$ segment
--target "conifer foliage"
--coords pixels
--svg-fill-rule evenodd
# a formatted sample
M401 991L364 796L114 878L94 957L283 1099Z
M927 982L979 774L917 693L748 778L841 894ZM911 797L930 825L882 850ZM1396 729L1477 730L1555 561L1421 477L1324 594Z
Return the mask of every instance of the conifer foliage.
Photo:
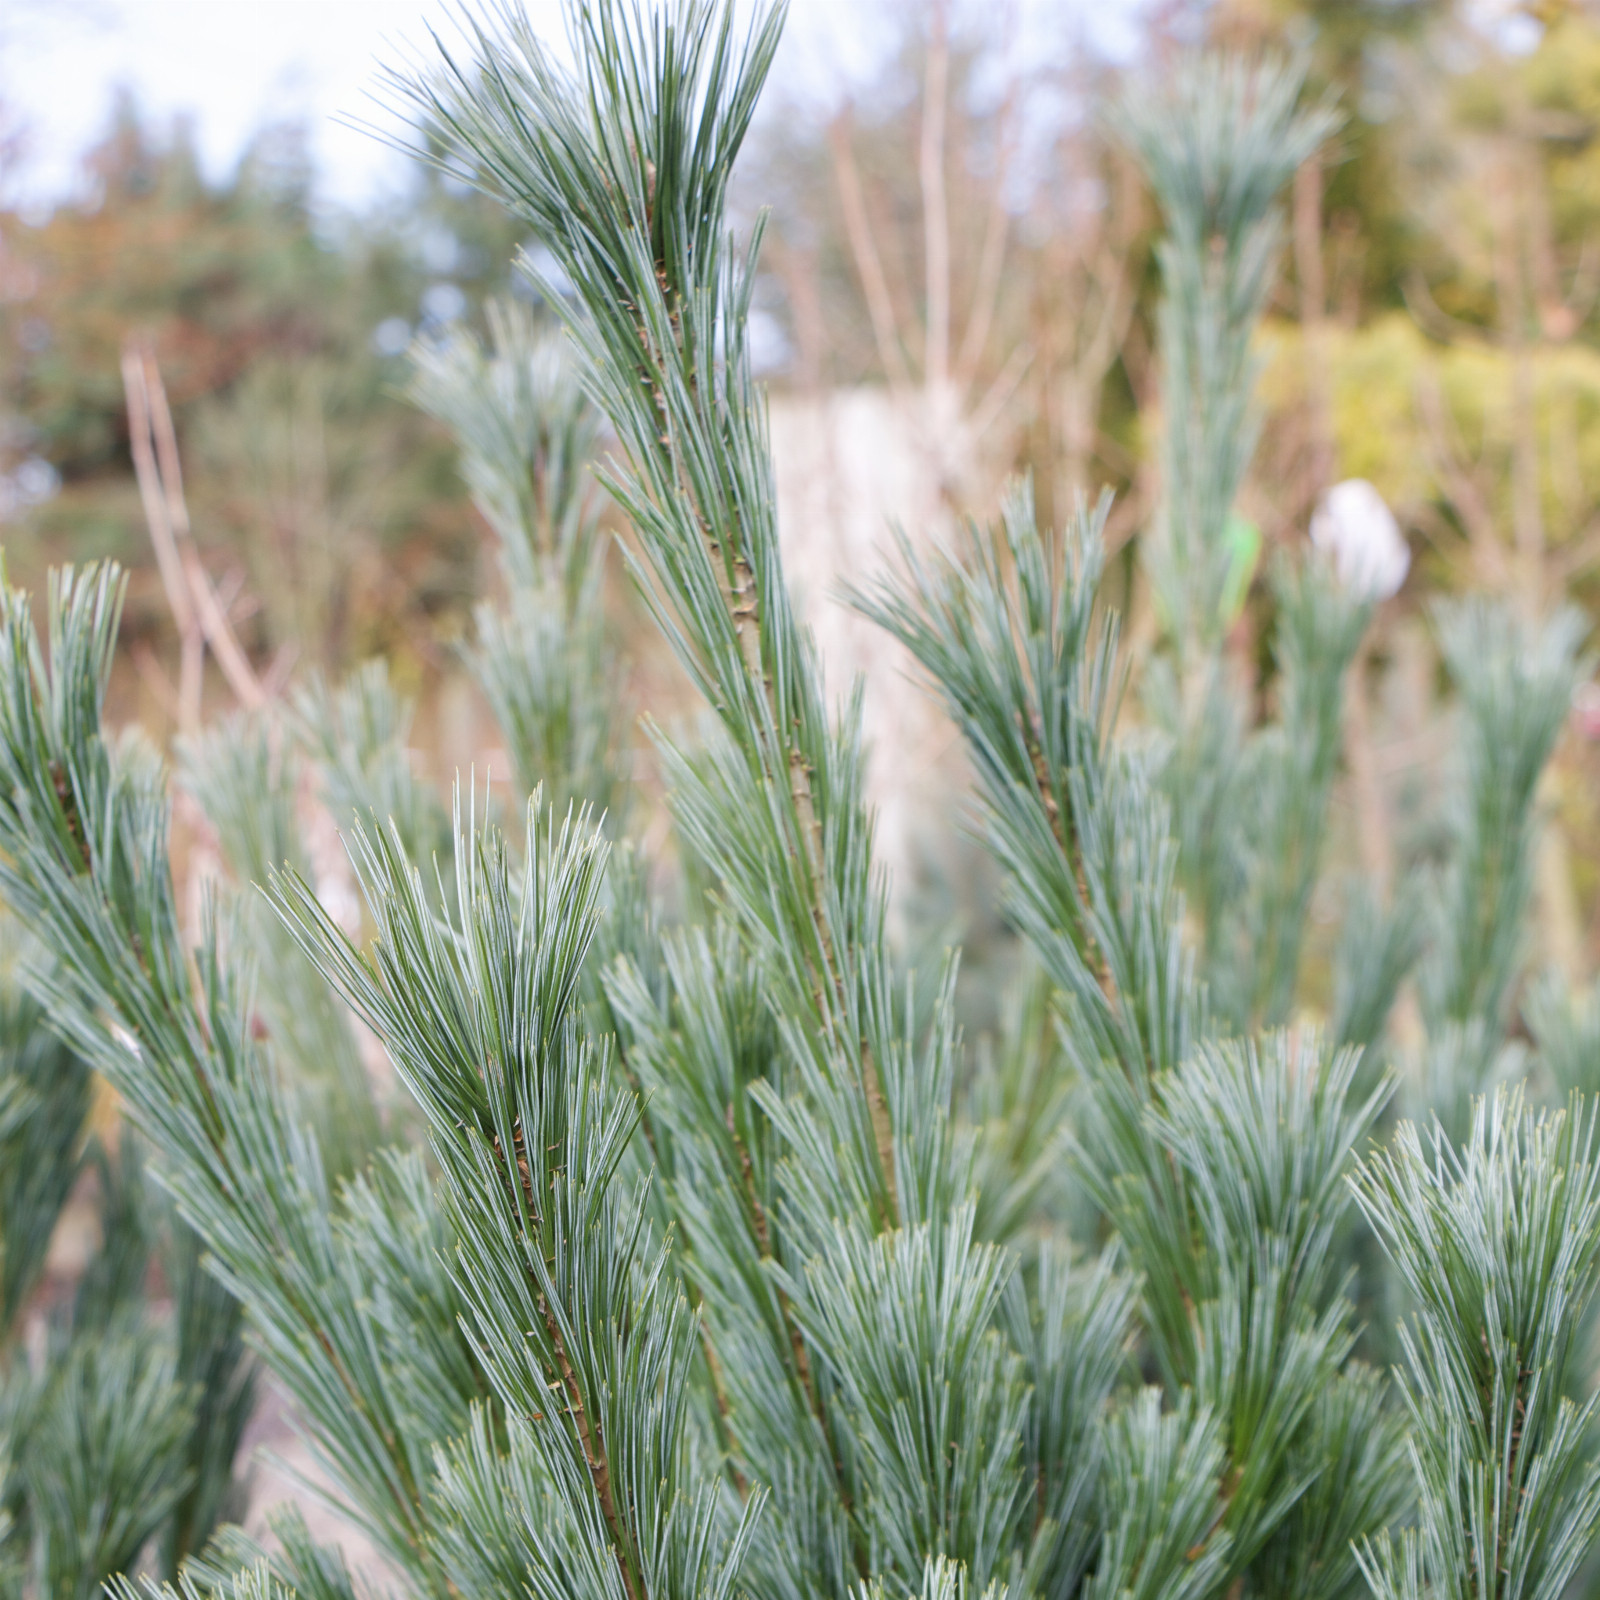
M151 1540L167 1576L206 1543L221 1520L242 1512L242 1484L234 1478L234 1458L254 1405L255 1373L243 1345L240 1311L232 1296L201 1267L201 1242L146 1185L139 1142L129 1132L111 1149L90 1130L92 1052L53 1029L52 984L69 979L48 946L33 945L6 919L8 969L0 977L0 1592L56 1597L94 1597L103 1582L134 1564ZM88 863L97 847L70 801L77 775L51 763L68 724L86 732L98 724L97 676L107 664L116 621L113 590L92 581L80 590L69 581L54 603L58 621L77 606L73 621L52 640L57 657L89 698L7 705L3 784L11 802L37 817L44 799L62 827L51 850L56 859ZM71 1198L84 1206L96 1194L99 1244L70 1293L36 1297L53 1235ZM42 689L43 658L8 602L0 630L8 690ZM49 793L25 794L17 779L17 759L35 762ZM164 1315L148 1301L147 1285L153 1274L164 1280L172 1303ZM8 884L3 898L37 928L27 896Z
M571 799L610 814L623 802L614 727L618 686L607 664L602 587L606 541L598 526L600 500L590 470L600 420L583 392L559 327L539 324L529 307L508 298L488 303L489 350L461 327L416 347L410 398L451 430L460 448L462 474L496 537L506 605L481 604L476 613L478 639L466 658L507 740L515 778L524 794L542 785L551 803L563 811Z
M448 1600L526 1593L549 1600L1236 1597L1556 1596L1586 1556L1600 1513L1574 1336L1600 1273L1600 1193L1592 1109L1537 1112L1514 1090L1478 1100L1465 1148L1407 1124L1375 1151L1399 1080L1415 1098L1446 1059L1452 1108L1500 1061L1521 962L1536 788L1577 663L1575 624L1528 633L1476 610L1441 627L1470 728L1439 926L1368 899L1327 1030L1293 1026L1347 673L1370 609L1312 565L1278 573L1278 712L1253 726L1219 644L1231 593L1228 514L1250 452L1249 336L1271 280L1277 189L1329 126L1288 69L1192 64L1167 107L1124 123L1167 209L1168 503L1149 557L1168 615L1147 699L1158 741L1127 733L1119 630L1101 602L1105 504L1041 531L1025 488L959 549L904 560L857 603L910 647L966 738L1009 915L1040 969L1014 1037L1056 1034L1044 1067L1000 1063L967 1087L951 963L921 1000L890 949L864 788L858 699L831 705L784 582L765 420L746 345L755 251L729 239L726 185L778 40L782 9L591 0L570 8L576 68L562 67L513 9L482 25L471 55L396 85L542 245L566 346L513 307L495 312L490 350L463 340L417 350L414 397L458 433L464 473L500 543L509 607L480 614L476 666L530 798L521 827L500 829L460 781L448 816L405 761L405 710L379 670L301 693L289 718L221 727L184 764L236 878L266 885L267 902L219 891L192 950L168 863L166 779L154 755L101 723L122 582L106 567L60 577L40 636L23 595L0 608L0 895L40 945L26 980L52 1025L0 1075L0 1136L56 1153L0 1172L0 1309L15 1314L71 1177L91 1068L110 1081L210 1267L180 1292L242 1314L326 1472L326 1496L375 1543L404 1592ZM8 1381L0 1424L0 1583L30 1595L89 1593L177 1511L192 1551L218 1512L179 1504L214 1481L221 1448L195 1446L196 1395L237 1395L212 1355L162 1355L121 1334L51 1366L58 1419L20 1431ZM654 734L701 915L665 929L628 873L605 885L623 786L598 596L601 538L587 474L603 416L621 450L598 474L632 527L626 557L649 610L714 714L703 745ZM223 1528L168 1595L347 1600L357 1582L288 1515L270 1552ZM366 909L362 932L317 897L294 817L297 763L310 762L346 835ZM1396 1386L1357 1358L1361 1217L1386 1249L1410 1311ZM143 1500L109 1506L94 1559L37 1531L82 1520L64 1453L75 1436L103 1441ZM1041 1197L1041 1167L1068 1150L1095 1214L1096 1256L1074 1244ZM1423 939L1423 1059L1385 1045L1385 1018ZM412 1110L375 1101L338 997L383 1041ZM1584 1030L1547 985L1538 1004L1552 1060ZM1247 839L1229 814L1244 772L1261 824ZM1514 726L1516 762L1489 759Z
M1410 1123L1400 1126L1393 1148L1364 1162L1357 1191L1417 1310L1403 1332L1405 1366L1401 1383L1417 1497L1417 1525L1396 1542L1384 1533L1362 1560L1379 1600L1439 1596L1556 1596L1562 1594L1600 1529L1600 1467L1584 1440L1597 1400L1577 1405L1568 1396L1574 1341L1600 1278L1600 1178L1593 1113L1579 1102L1551 1114L1526 1107L1520 1091L1503 1089L1477 1101L1469 1138L1458 1152L1439 1129L1427 1139Z

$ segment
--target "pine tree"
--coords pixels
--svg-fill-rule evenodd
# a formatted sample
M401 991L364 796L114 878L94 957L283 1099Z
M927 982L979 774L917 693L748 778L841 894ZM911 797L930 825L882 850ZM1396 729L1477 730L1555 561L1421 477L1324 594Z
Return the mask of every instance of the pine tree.
M417 398L452 427L512 587L545 621L525 639L511 611L480 617L479 670L531 795L520 827L489 820L469 783L446 812L406 760L406 710L379 670L303 692L285 726L234 723L188 754L188 774L236 877L266 884L269 904L218 892L194 950L176 908L160 763L101 723L122 582L109 567L64 573L50 593L43 648L24 595L0 607L0 895L48 952L28 981L72 1057L108 1080L315 1447L336 1506L376 1543L407 1592L457 1600L507 1593L645 1600L734 1595L1284 1597L1558 1593L1591 1543L1600 1509L1573 1352L1600 1258L1591 1110L1536 1114L1512 1093L1478 1101L1465 1149L1407 1125L1368 1155L1402 1074L1419 1100L1428 1061L1384 1060L1384 1021L1418 949L1417 919L1368 899L1351 924L1328 1028L1292 1026L1338 742L1338 701L1369 607L1305 564L1278 573L1278 713L1250 727L1220 650L1236 559L1227 520L1249 452L1249 335L1271 279L1276 190L1328 121L1298 112L1295 72L1197 61L1130 132L1169 211L1166 508L1148 557L1169 633L1149 705L1176 707L1162 744L1129 733L1118 626L1101 601L1105 504L1041 531L1025 488L958 550L918 558L857 598L920 662L966 739L1009 915L1040 969L1007 1047L964 1093L952 961L923 1001L887 943L855 697L834 712L784 583L764 414L745 342L757 236L736 250L724 212L729 175L776 47L782 10L685 0L659 13L592 0L571 9L576 69L564 69L511 9L429 77L396 80L444 145L544 245L570 356L502 310L490 353L463 341L418 353ZM1454 841L1418 984L1429 1033L1504 1042L1520 978L1535 790L1577 661L1573 624L1531 633L1477 610L1440 624L1468 727ZM599 413L621 451L597 473L630 524L629 571L715 720L700 748L654 731L683 854L707 893L701 918L661 928L635 874L606 891L609 844L591 807L618 794L614 739L585 720L616 694L600 666L595 512L584 483ZM225 1529L168 1594L351 1596L353 1578L288 1515L272 1553ZM355 937L313 891L290 800L305 758L348 837L368 921ZM1395 1387L1356 1358L1360 1216L1388 1253L1411 1310ZM337 993L384 1043L427 1142L369 1097ZM1044 1170L1066 1149L1096 1210L1097 1256L1078 1250L1040 1197ZM23 1085L0 1081L0 1134L39 1128ZM49 1456L0 1427L0 1464L25 1482ZM106 1380L87 1357L61 1391L87 1415ZM1256 828L1234 824L1244 782Z

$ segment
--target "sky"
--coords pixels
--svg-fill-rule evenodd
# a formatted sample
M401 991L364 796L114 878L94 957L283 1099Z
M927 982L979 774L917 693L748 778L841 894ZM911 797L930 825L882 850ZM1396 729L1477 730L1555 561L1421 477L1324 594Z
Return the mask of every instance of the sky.
M25 134L25 161L7 180L8 197L41 206L72 192L80 177L80 155L105 127L115 88L125 85L154 117L190 116L203 168L212 179L226 175L255 131L265 124L297 119L306 125L324 204L358 209L399 191L407 181L407 160L349 121L366 121L395 134L399 120L374 99L380 67L431 53L430 27L446 39L460 38L456 0L0 0L0 116ZM793 0L780 74L813 85L821 96L870 66L890 7L908 0ZM1082 25L1108 49L1126 48L1139 0L1011 0L1019 8L1021 49L1038 29ZM560 36L560 0L523 0L536 22L552 37Z
M54 199L78 183L80 154L105 127L115 88L130 88L144 110L162 120L181 113L191 118L203 168L212 179L228 173L255 131L272 122L304 120L323 185L322 197L336 204L359 205L404 182L405 160L369 133L339 119L368 120L395 132L399 122L374 100L380 63L410 59L430 44L429 28L459 38L445 0L4 0L0 30L0 102L25 135L24 164L12 186L28 199ZM560 25L556 0L527 0L534 17Z

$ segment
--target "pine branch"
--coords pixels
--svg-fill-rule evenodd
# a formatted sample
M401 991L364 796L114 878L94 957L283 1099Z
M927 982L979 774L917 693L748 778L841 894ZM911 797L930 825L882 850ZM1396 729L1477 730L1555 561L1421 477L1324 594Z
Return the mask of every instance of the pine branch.
M316 677L294 697L295 734L316 765L326 803L342 830L355 819L375 814L393 819L400 828L409 853L419 862L449 855L449 820L437 797L413 774L407 742L415 706L393 690L384 660L369 660L342 685L332 686Z
M216 833L224 860L241 892L231 911L245 929L257 979L252 1030L263 1043L275 1069L293 1079L297 1103L315 1120L323 1157L336 1177L355 1173L381 1141L380 1115L348 1013L304 958L254 888L285 862L309 871L309 856L296 815L304 767L285 730L264 717L245 714L223 719L201 735L178 741L179 781L199 805Z
M1256 446L1254 338L1273 283L1283 231L1276 198L1292 174L1334 130L1339 119L1330 102L1299 108L1309 58L1258 61L1194 54L1181 61L1167 83L1132 85L1111 115L1113 129L1142 165L1167 225L1158 253L1164 285L1159 320L1163 425L1159 444L1161 499L1140 553L1173 654L1154 663L1145 683L1146 705L1170 742L1160 781L1171 807L1182 877L1201 928L1200 953L1214 1014L1234 1030L1283 1025L1292 1011L1307 909L1316 874L1323 819L1340 750L1342 683L1365 625L1367 611L1312 569L1280 579L1277 649L1281 688L1277 725L1250 736L1247 709L1220 650L1255 576L1260 537L1235 517L1234 503Z
M235 1477L235 1464L246 1428L254 1414L258 1396L256 1363L246 1348L241 1303L204 1266L202 1241L194 1230L174 1215L169 1217L161 1259L174 1302L177 1340L175 1379L190 1398L195 1412L185 1454L190 1474L189 1487L175 1508L162 1540L161 1565L166 1576L175 1576L181 1564L207 1544L220 1522L243 1516L249 1493L248 1473Z
M709 1547L719 1505L715 1481L694 1485L682 1443L692 1330L685 1305L643 1232L644 1195L625 1196L615 1178L638 1111L607 1087L605 1065L574 1011L583 959L593 935L605 851L585 819L543 822L537 795L529 807L526 862L514 879L502 837L457 814L454 914L434 911L393 827L385 835L357 827L352 848L379 934L369 957L355 948L293 875L275 880L274 899L306 950L384 1040L428 1122L456 1235L457 1279L474 1341L511 1428L512 1454L506 1466L479 1463L493 1476L518 1469L520 1450L556 1495L556 1525L520 1525L521 1556L535 1593L609 1595L617 1578L631 1600L726 1593L738 1572L759 1502L745 1508L720 1559Z
M475 612L476 643L463 654L506 740L519 792L526 794L542 786L556 805L589 804L619 827L627 787L619 766L616 731L617 674L608 664L597 583L592 583L573 613L550 588L515 591L503 609L482 605Z
M809 646L798 630L783 583L762 407L754 392L744 331L757 237L742 262L724 247L726 181L776 45L782 9L763 11L739 47L728 7L693 0L649 22L611 3L573 10L581 73L572 80L554 66L524 21L507 15L503 42L479 31L472 67L449 60L432 80L397 80L396 89L433 119L483 183L536 229L574 288L579 309L568 317L594 392L625 446L632 468L607 480L638 532L644 556L630 559L664 630L718 714L737 755L716 776L737 779L733 794L704 795L687 766L675 772L681 814L704 804L708 858L736 891L731 901L841 1053L847 1050L864 1097L883 1218L900 1216L896 1128L874 1013L882 1010L881 903L867 864L870 825L859 800L859 755L853 736L830 731ZM721 842L733 809L763 832L760 849L735 854Z
M920 1587L905 1591L919 1600L968 1600L974 1588L967 1567L943 1557L931 1558L925 1563ZM887 1600L890 1593L881 1582L873 1582L862 1589L862 1600ZM1006 1600L1010 1589L998 1583L980 1591L984 1600Z
M1576 1407L1564 1394L1576 1335L1600 1281L1600 1177L1594 1110L1576 1096L1565 1112L1537 1112L1525 1107L1520 1089L1502 1090L1476 1104L1470 1138L1459 1152L1437 1128L1427 1140L1412 1123L1402 1123L1391 1148L1366 1159L1352 1185L1416 1308L1401 1336L1405 1362L1401 1380L1419 1524L1396 1544L1386 1536L1363 1548L1362 1567L1380 1600L1424 1594L1478 1599L1561 1594L1600 1532L1600 1465L1589 1459L1584 1441L1598 1401Z
M81 1166L91 1087L90 1067L49 1030L42 1008L6 975L0 976L0 1351L12 1343L22 1311L43 1269L52 1234ZM21 931L7 920L0 923L7 938L22 944Z
M1198 1600L1217 1591L1226 1574L1230 1540L1226 1530L1216 1528L1216 1482L1222 1461L1222 1448L1214 1418L1185 1397L1178 1410L1162 1415L1160 1391L1148 1387L1117 1412L1107 1432L1106 1530L1095 1573L1082 1590L1086 1600Z
M34 629L26 596L7 590L0 613L0 894L57 960L31 977L58 1030L115 1086L133 1123L154 1144L184 1219L204 1236L225 1285L246 1304L265 1358L287 1385L349 1500L345 1507L423 1590L437 1587L425 1540L428 1512L423 1486L432 1440L409 1436L395 1402L400 1376L414 1373L408 1352L388 1346L371 1317L358 1253L336 1228L316 1141L298 1122L285 1086L273 1080L252 1037L247 993L227 963L213 919L191 968L180 930L167 855L163 778L152 758L131 746L113 753L99 722L122 585L115 568L65 573L51 588L48 665ZM437 1402L463 1416L469 1395Z
M1073 1083L1057 1034L1058 1024L1052 984L1040 968L1027 968L1005 1000L1000 1038L993 1047L981 1040L968 1092L965 1120L973 1135L978 1237L1013 1245L1042 1218L1060 1216L1067 1189L1060 1163L1061 1142Z
M1092 624L1102 511L1079 520L1063 556L1038 536L1025 498L1015 498L991 545L972 537L968 565L922 563L902 550L906 578L857 603L897 635L936 681L967 740L983 792L991 847L1007 872L1018 923L1067 999L1065 1039L1088 1089L1075 1139L1089 1184L1143 1276L1153 1358L1172 1392L1190 1388L1208 1408L1224 1448L1218 1528L1229 1536L1228 1572L1244 1575L1336 1454L1341 1412L1319 1411L1319 1397L1344 1384L1351 1310L1329 1281L1343 1168L1389 1092L1353 1104L1354 1054L1324 1062L1316 1045L1274 1036L1262 1051L1190 1043L1204 1006L1182 953L1164 815L1109 740L1114 629ZM1299 1528L1335 1594L1356 1579L1339 1525ZM1385 1517L1394 1505L1395 1456L1373 1450L1371 1498L1354 1507L1357 1516ZM1296 838L1325 801L1327 773L1313 770L1303 784ZM1306 879L1297 878L1271 926L1303 913ZM1099 951L1112 975L1115 1005L1093 969ZM1303 747L1313 753L1325 743L1313 729Z
M464 654L508 742L518 784L525 795L541 785L559 810L572 800L611 815L623 796L613 726L618 685L607 659L601 588L605 548L590 468L600 419L584 394L560 328L540 325L527 307L507 298L489 302L490 348L462 329L414 347L410 399L450 428L460 448L461 469L479 508L497 535L501 566L510 592L505 606L481 605L476 614L477 643Z
M106 1586L106 1592L116 1600L295 1600L297 1591L276 1579L268 1560L262 1559L253 1565L241 1568L204 1589L186 1572L176 1582L158 1585L148 1578L138 1585L121 1575ZM305 1600L324 1600L315 1590L305 1592Z
M178 1505L191 1481L183 1447L192 1419L190 1395L176 1381L171 1355L126 1320L103 1333L74 1340L45 1382L17 1455L34 1539L30 1578L36 1592L71 1600L94 1600L106 1579L133 1566L143 1548Z
M1169 744L1160 782L1172 810L1183 879L1192 892L1203 935L1203 968L1213 1012L1236 1032L1284 1025L1293 1009L1310 900L1321 861L1328 805L1343 743L1341 715L1346 677L1372 612L1370 605L1339 588L1332 573L1313 561L1298 569L1284 561L1276 576L1278 607L1274 641L1278 707L1272 722L1248 730L1241 696L1219 660L1199 669L1200 687L1185 700L1185 684L1169 661L1156 662L1146 681L1146 706Z
M1600 1088L1600 989L1591 984L1575 992L1560 974L1548 971L1531 984L1523 1001L1522 1017L1533 1042L1545 1082L1563 1099L1577 1092L1593 1096Z
M778 1159L770 1126L749 1097L783 1047L764 989L762 969L740 945L735 927L724 920L711 938L698 929L665 936L665 995L652 994L636 964L627 960L607 975L607 989L631 1069L672 1151L671 1210L684 1247L685 1273L700 1299L713 1353L719 1344L741 1352L722 1377L721 1399L752 1433L741 1445L747 1460L769 1459L810 1436L822 1461L830 1465L837 1450L789 1297L773 1277L773 1264L794 1258L780 1214ZM777 1367L751 1360L758 1353L778 1355Z
M1524 627L1506 610L1481 601L1440 608L1436 620L1442 648L1462 701L1461 751L1462 785L1455 798L1455 850L1438 902L1433 948L1422 972L1423 1011L1432 1026L1482 1017L1492 1034L1499 1030L1521 955L1538 819L1535 804L1536 788L1567 713L1573 686L1590 668L1578 649L1588 625L1573 611L1560 612L1541 628Z
M45 1364L17 1338L0 1341L0 1456L16 1451L19 1471L1 1489L0 1567L20 1595L25 1572L31 1593L91 1596L158 1531L164 1552L208 1533L222 1504L238 1487L232 1471L241 1429L251 1407L251 1368L238 1336L238 1304L212 1284L205 1316L195 1316L183 1269L197 1248L191 1231L177 1226L159 1255L169 1282L180 1284L176 1337L149 1313L143 1296L155 1240L137 1142L125 1131L117 1160L86 1138L91 1069L79 1054L49 1030L43 1006L13 990L7 973L0 1008L0 1282L7 1335L22 1332L21 1317L71 1188L86 1165L96 1170L101 1238L67 1304L29 1330L44 1335Z
M1165 287L1159 315L1162 372L1161 505L1142 554L1167 626L1174 634L1186 671L1197 668L1215 647L1228 620L1225 608L1235 557L1226 535L1228 519L1257 435L1251 408L1255 368L1250 342L1270 288L1283 231L1275 199L1297 167L1333 132L1339 120L1329 104L1297 111L1308 61L1255 63L1195 54L1180 62L1169 83L1132 85L1111 118L1114 130L1138 159L1161 206L1168 233L1156 250Z
M832 1354L855 1448L869 1465L875 1493L861 1512L880 1562L903 1574L916 1572L932 1549L962 1550L971 1580L980 1591L1003 1575L1007 1553L1034 1524L1036 1486L1024 1462L1021 1433L1028 1400L1022 1360L991 1330L1011 1265L1000 1250L972 1247L970 1206L943 1225L875 1236L841 1228L831 1250L807 1263L805 1291L790 1285L802 1329L813 1343Z
M1084 1049L1119 1061L1132 1084L1140 1086L1184 1057L1205 1013L1178 936L1183 908L1175 890L1165 815L1137 765L1120 754L1108 737L1117 699L1115 622L1095 623L1094 601L1103 561L1104 498L1091 514L1081 507L1064 542L1047 541L1036 527L1030 493L1014 490L990 541L971 531L962 565L949 556L927 564L902 543L902 576L853 597L857 607L900 639L934 681L966 740L982 788L990 849L1006 873L1008 906L1050 976L1068 998Z
M798 629L783 582L764 422L745 343L753 254L736 261L723 245L726 178L776 42L778 14L762 13L741 48L728 6L691 0L651 20L609 2L573 8L577 76L556 69L522 20L507 15L502 39L478 35L471 65L449 61L430 82L397 84L445 133L456 155L533 228L574 290L569 324L594 393L629 457L607 480L639 537L630 562L658 622L720 718L721 732L699 759L661 743L681 841L707 872L760 968L780 1047L776 1063L745 1091L778 1151L778 1206L749 1206L738 1141L717 1133L736 1205L721 1219L744 1235L726 1259L730 1279L753 1269L781 1284L775 1327L751 1290L737 1296L739 1333L760 1330L759 1356L708 1321L746 1477L784 1488L784 1522L760 1540L759 1567L797 1595L822 1580L836 1593L873 1570L871 1531L896 1495L901 1462L855 1449L842 1377L864 1354L832 1346L841 1329L817 1303L806 1264L849 1254L857 1218L867 1238L902 1225L944 1242L932 1255L949 1299L958 1299L984 1258L950 1216L968 1181L949 1129L956 1046L947 974L925 1046L909 1035L883 937L882 889L871 868L871 819L862 801L857 701L830 726L810 645ZM950 1501L938 1513L942 1549L988 1561ZM901 1404L915 1404L913 1375L872 1332ZM959 1460L984 1448L975 1419L946 1441ZM933 1343L961 1337L961 1323L940 1317L929 1330ZM907 1582L921 1572L923 1549L910 1572L899 1548L889 1558ZM706 1260L702 1229L690 1228L691 1259ZM797 1425L789 1402L803 1394L812 1417Z
M1424 912L1414 884L1405 885L1385 912L1370 885L1357 883L1347 896L1334 965L1334 995L1329 1027L1331 1042L1337 1047L1371 1045L1377 1041L1403 981L1414 966L1422 946Z
M23 1579L23 1554L17 1534L16 1516L12 1508L16 1495L11 1455L10 1419L0 1409L0 1585L6 1593L20 1593Z
M272 1581L274 1595L287 1591L303 1600L357 1600L357 1591L339 1550L316 1545L298 1508L291 1505L269 1512L268 1525L276 1548L270 1552L236 1525L223 1528L207 1549L186 1563L182 1576L207 1595L232 1592L236 1580L265 1565ZM174 1592L168 1586L161 1594L170 1598ZM127 1589L119 1586L118 1595L126 1595Z
M1106 1416L1113 1391L1124 1377L1132 1347L1136 1285L1122 1269L1122 1254L1113 1244L1087 1267L1071 1261L1064 1246L1047 1243L1039 1245L1025 1283L1014 1278L1008 1287L1004 1321L1013 1345L1023 1359L1030 1392L1023 1432L1026 1474L1032 1485L1032 1542L1023 1572L1040 1593L1070 1593L1082 1579L1101 1537L1105 1498L1117 1492L1105 1482L1108 1466Z
M1294 1001L1311 894L1317 880L1330 796L1342 746L1345 679L1370 619L1371 606L1339 589L1330 572L1310 563L1299 571L1285 567L1278 577L1278 616L1275 649L1280 679L1276 724L1256 739L1265 747L1248 769L1257 817L1265 820L1252 849L1244 917L1248 954L1243 969L1253 977L1246 1013L1257 1027L1281 1027L1288 1022Z
M420 341L412 347L413 378L406 393L413 403L449 428L460 449L462 474L482 515L496 534L505 577L517 588L535 590L558 582L570 608L588 583L600 536L590 472L600 420L584 393L560 330L541 326L530 309L511 298L495 298L485 304L491 339L487 350L465 329L453 329L435 342Z

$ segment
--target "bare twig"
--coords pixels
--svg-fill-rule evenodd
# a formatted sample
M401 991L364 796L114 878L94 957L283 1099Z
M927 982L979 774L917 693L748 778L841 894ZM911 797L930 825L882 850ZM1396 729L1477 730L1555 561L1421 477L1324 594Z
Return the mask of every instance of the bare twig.
M829 134L846 233L864 293L878 351L890 384L902 390L910 386L910 374L905 360L893 304L868 216L861 181L850 140L848 115L836 119L830 127Z
M1303 162L1294 179L1294 254L1299 287L1301 329L1305 348L1311 442L1306 503L1313 504L1332 479L1335 456L1331 375L1326 333L1326 294L1322 239L1323 186L1320 151Z
M980 365L999 302L1001 278L1009 230L1006 194L1016 141L1017 78L1014 74L1008 81L998 116L995 172L974 290L973 301L956 364L956 381L963 390L971 386ZM1007 11L1006 32L1008 40L1015 27L1015 7Z
M802 391L811 396L820 394L823 388L824 354L826 348L825 323L814 248L797 247L780 232L775 232L768 247L769 257L784 286L793 318L797 355L797 382Z
M1369 701L1368 672L1373 652L1370 636L1362 641L1347 679L1345 698L1345 755L1351 781L1352 799L1358 822L1358 842L1364 868L1382 896L1388 897L1394 878L1394 853L1390 821L1375 757Z
M947 115L949 63L948 20L944 0L934 0L929 33L919 156L919 175L923 200L926 315L924 378L929 388L941 388L948 379L951 311L950 236L945 167L945 131Z
M143 355L150 401L150 413L173 530L180 544L186 573L206 640L241 704L254 710L265 704L267 698L243 648L239 644L193 542L184 494L174 426L163 383L153 353L146 350Z
M1586 234L1582 242L1570 289L1563 301L1568 317L1571 332L1575 333L1588 319L1600 294L1600 249L1595 234Z
M1018 346L972 411L968 426L973 439L980 438L999 416L1019 385L1033 358L1033 352L1025 346Z
M122 368L129 422L130 447L145 515L164 590L180 641L180 673L175 708L180 729L186 736L197 731L200 723L204 638L175 539L169 499L164 495L152 439L151 409L146 362L131 344L123 351Z
M1402 279L1401 288L1407 307L1422 330L1439 343L1452 344L1458 339L1479 340L1483 330L1451 316L1438 305L1421 271L1413 268Z
M180 684L181 724L187 733L199 727L200 673L205 645L211 649L240 704L258 710L270 698L239 643L193 541L184 493L174 424L165 391L153 353L130 345L124 352L123 371L128 402L131 444L140 492L169 603L183 643L183 672Z
M1513 532L1519 562L1518 595L1528 615L1538 616L1542 601L1545 536L1540 498L1540 469L1532 352L1527 330L1528 290L1523 247L1526 241L1518 237L1525 185L1520 181L1515 162L1509 157L1501 165L1494 184L1494 260L1500 312L1501 337L1512 372L1512 448L1511 475Z
M1145 501L1138 484L1134 483L1130 490L1115 502L1105 524L1104 537L1107 557L1115 556L1144 525L1147 517Z
M1464 457L1434 375L1425 372L1418 382L1417 395L1431 465L1445 494L1456 510L1466 528L1469 545L1483 581L1491 588L1503 589L1512 576L1489 502Z
M299 645L293 641L286 641L276 652L262 680L263 689L271 699L278 699L286 687L299 656Z

